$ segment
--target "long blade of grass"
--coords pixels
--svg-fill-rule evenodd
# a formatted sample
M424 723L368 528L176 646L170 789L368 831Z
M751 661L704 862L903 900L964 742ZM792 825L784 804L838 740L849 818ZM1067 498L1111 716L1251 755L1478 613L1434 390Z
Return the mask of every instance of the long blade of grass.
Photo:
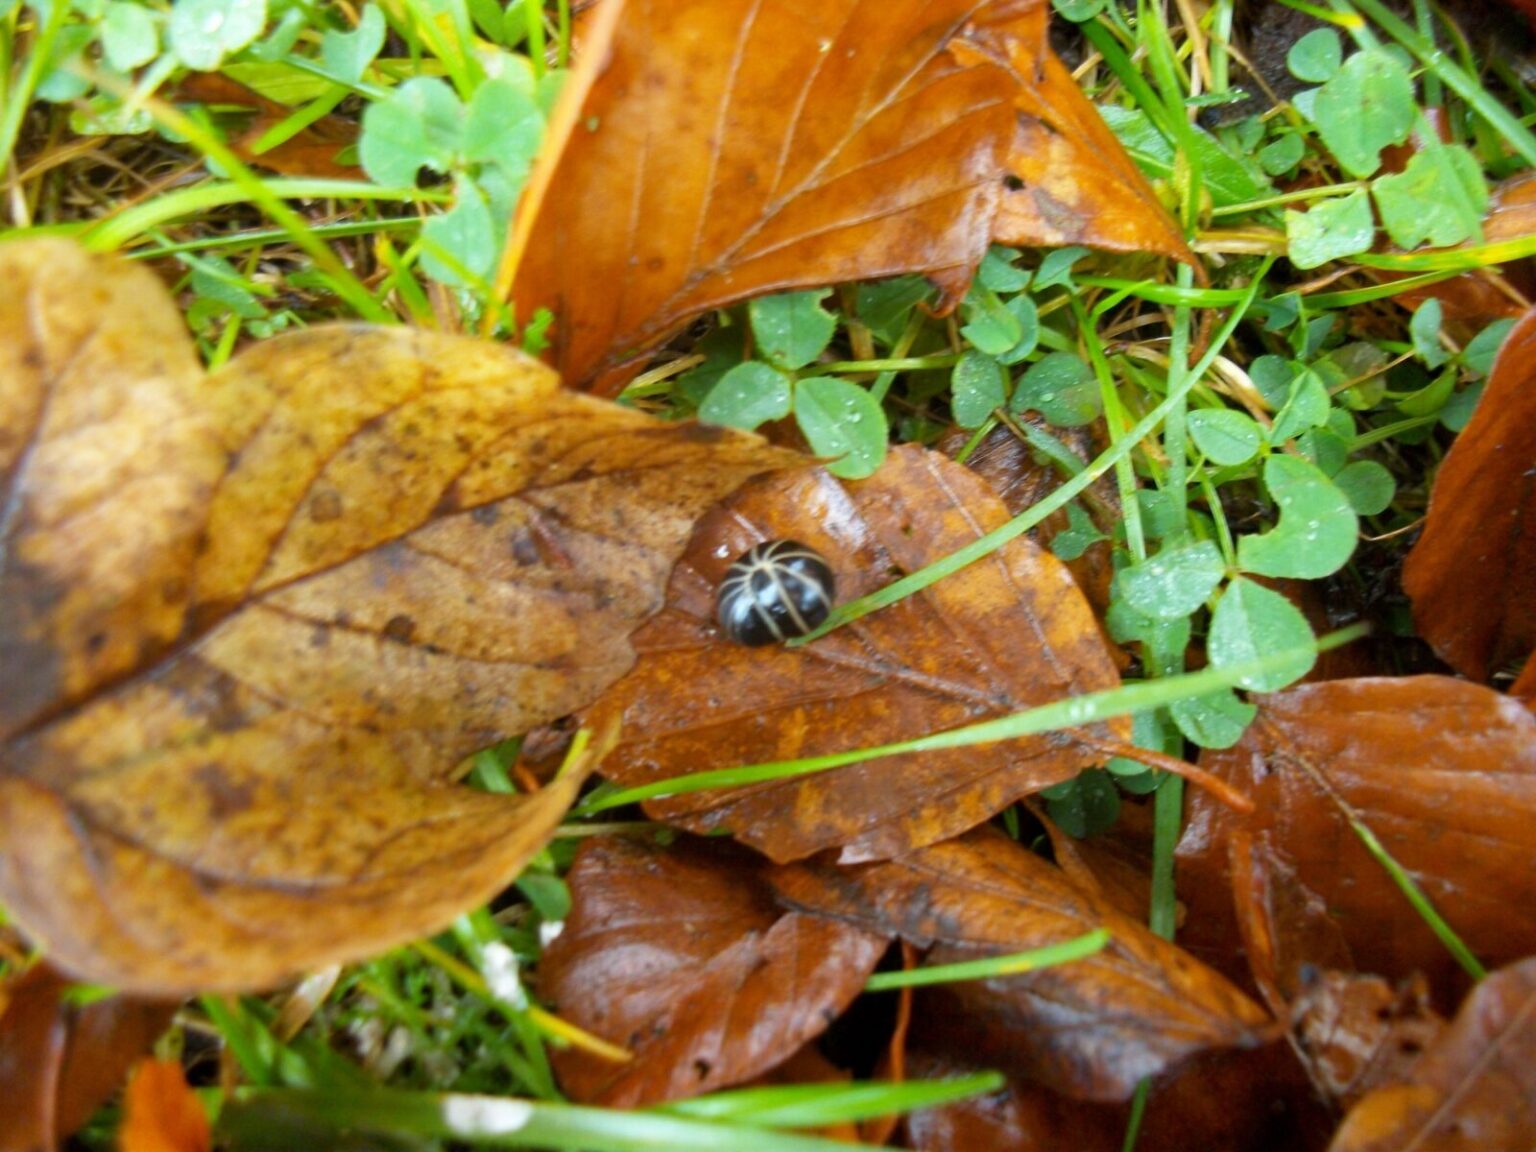
M910 740L815 757L699 772L619 790L598 789L572 811L573 815L584 816L644 800L799 777L885 756L998 742L1060 729L1079 727L1117 716L1151 709L1238 685L1240 681L1286 666L1309 654L1333 648L1367 634L1365 625L1355 625L1319 638L1314 647L1286 650L1222 668L1208 667L1196 672L1138 683L1057 701L1028 710Z
M234 1150L311 1152L339 1131L454 1140L480 1146L602 1152L839 1152L870 1146L784 1132L771 1129L647 1111L613 1110L500 1097L445 1093L332 1090L248 1089L237 1092L220 1117L220 1133Z
M926 1081L788 1085L731 1090L661 1106L657 1111L700 1119L743 1122L772 1127L805 1128L851 1122L949 1103L975 1095L996 1091L1004 1086L1005 1078L997 1072L983 1072L963 1077Z
M871 976L864 987L866 991L875 992L979 979L989 979L1025 973L1082 959L1101 951L1112 937L1106 929L1098 929L1066 941L1023 952L910 970L878 973Z
M1203 376L1255 301L1274 258L1269 256L1254 273L1252 281L1211 342L1207 352L1163 402L1146 414L1115 444L1095 458L1083 471L1014 519L955 552L872 593L834 609L825 624L805 636L788 642L793 647L808 643L852 621L913 594L979 560L1028 531L1092 485L1163 421Z

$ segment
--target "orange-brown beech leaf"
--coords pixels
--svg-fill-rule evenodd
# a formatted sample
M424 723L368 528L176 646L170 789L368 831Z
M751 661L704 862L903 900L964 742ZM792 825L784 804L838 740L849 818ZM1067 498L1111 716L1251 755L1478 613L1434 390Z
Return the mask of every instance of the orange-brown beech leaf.
M117 1090L132 1063L142 1057L169 1025L177 1005L115 996L76 1006L64 998L68 982L45 963L0 986L0 1152L46 1152L80 1127Z
M990 432L965 459L966 467L979 474L998 493L1011 515L1018 515L1052 493L1061 484L1061 475L1054 467L1038 462L1026 442L1009 427L1000 427ZM1077 558L1066 563L1079 587L1099 614L1107 610L1113 576L1112 551L1108 539L1094 542ZM1118 494L1112 478L1105 475L1085 494L1096 525L1108 536L1118 518ZM1087 463L1105 444L1096 444L1090 427L1050 430ZM1064 509L1051 514L1028 534L1037 543L1048 549L1057 534L1070 528L1070 518ZM947 455L956 456L969 444L971 433L960 428L940 439L937 447ZM1017 416L1018 422L1032 422L1028 416Z
M455 764L473 750L584 705L631 664L628 632L659 605L668 570L699 513L751 474L797 459L754 438L656 422L604 402L562 392L548 369L509 349L442 334L346 325L283 336L252 348L202 383L173 302L148 272L48 241L0 246L0 478L0 901L65 970L145 994L270 985L289 972L367 954L436 928L507 883L563 816L580 772L523 799L482 794L450 783Z
M563 1089L577 1099L614 1106L635 1106L688 1097L752 1079L792 1056L805 1042L822 1033L862 989L889 942L886 933L778 909L761 878L761 862L734 845L683 840L666 849L621 839L596 839L583 846L569 874L573 904L563 932L546 951L539 967L538 991L566 1019L634 1053L632 1061L614 1064L573 1048L551 1053Z
M925 962L941 964L1042 948L1104 927L1113 937L1102 951L1085 959L1020 975L937 986L920 993L913 1026L937 1028L956 1050L1081 1099L1111 1101L1126 1100L1144 1078L1162 1075L1203 1050L1253 1047L1274 1036L1265 1012L1223 978L1099 898L1076 887L1056 868L998 832L981 830L886 862L845 868L821 860L776 868L768 876L782 904L904 938L929 949Z
M1194 264L1195 260L1179 228L1127 152L1048 44L1049 4L1035 0L995 3L967 30L963 42L979 56L1007 68L1016 85L1013 96L1017 114L1005 165L1017 185L1004 193L992 230L998 243L1032 246L1085 245L1117 252L1156 253Z
M1360 1101L1346 1117L1330 1148L1332 1152L1529 1152L1536 1129L1536 959L1527 959L1495 973L1480 983L1403 1083L1377 1090Z
M1142 1114L1137 1148L1166 1152L1218 1150L1225 1152L1321 1152L1335 1123L1312 1099L1312 1091L1285 1045L1277 1043L1238 1053L1223 1051L1195 1059L1173 1079L1154 1083ZM1118 1152L1124 1148L1131 1110L1127 1104L1088 1104L1013 1076L1000 1091L939 1107L911 1112L906 1120L910 1146L923 1152ZM962 1052L939 1052L931 1048L912 1052L913 1075L920 1080L959 1076L977 1072L986 1065Z
M946 46L983 2L971 0L627 0L609 44L584 44L603 61L589 91L573 85L565 99L581 101L580 119L556 156L545 193L525 204L503 267L519 317L546 306L554 312L553 363L572 386L597 377L599 390L615 390L616 370L633 361L698 313L762 293L912 272L925 273L957 301L986 248L1002 179L1002 156L1013 126L1012 79L991 61L957 62Z
M129 1082L124 1100L124 1115L118 1135L119 1152L209 1152L212 1146L212 1135L207 1115L186 1082L181 1065L172 1061L147 1060L140 1064Z
M1445 1026L1445 1021L1428 1005L1428 990L1419 978L1395 988L1379 977L1347 972L1316 970L1294 1006L1292 1016L1295 1046L1319 1092L1342 1112L1372 1090L1404 1081Z
M1536 721L1519 702L1477 685L1444 677L1345 680L1304 685L1258 699L1258 717L1238 746L1201 757L1203 765L1252 796L1256 809L1246 817L1233 816L1195 795L1179 853L1179 895L1190 907L1183 940L1199 956L1230 954L1236 940L1230 867L1233 847L1248 836L1288 871L1286 903L1298 910L1300 894L1311 893L1316 915L1295 914L1294 923L1310 923L1305 939L1281 925L1270 929L1289 968L1316 957L1307 954L1317 915L1331 915L1359 969L1397 980L1422 970L1441 1003L1449 1003L1461 980L1457 965L1353 831L1340 806L1346 803L1408 872L1451 926L1481 960L1498 965L1536 951L1536 874L1529 866L1529 833L1536 816Z
M1473 416L1440 465L1434 483L1424 532L1404 563L1403 584L1412 601L1415 624L1440 657L1462 674L1483 681L1508 664L1518 668L1536 647L1536 433L1536 310L1531 311L1509 331Z
M954 551L1008 519L999 499L976 475L936 453L910 445L894 450L881 470L867 481L841 483L821 470L765 477L705 516L673 574L665 610L634 635L638 664L590 710L587 721L599 727L622 717L622 741L602 767L605 775L625 787L712 768L814 756L912 738L1118 684L1117 673L1089 608L1061 562L1023 539L915 595L801 648L748 648L726 641L714 624L714 590L734 558L762 539L794 538L823 553L837 574L839 598L852 599ZM1128 739L1129 723L1123 719L1087 728L968 748L884 757L798 778L648 801L648 814L698 833L725 830L779 862L841 847L845 863L887 857L962 833L1013 802L1105 759L1094 739Z

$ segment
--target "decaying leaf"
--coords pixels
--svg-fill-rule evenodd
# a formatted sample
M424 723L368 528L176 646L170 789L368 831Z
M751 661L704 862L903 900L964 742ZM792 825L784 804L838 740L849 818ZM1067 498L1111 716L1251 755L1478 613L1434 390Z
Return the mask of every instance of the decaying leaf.
M506 348L433 333L343 325L284 336L250 349L203 383L172 301L148 272L44 240L0 247L0 465L6 511L0 568L0 901L66 970L137 991L266 986L292 971L377 951L435 928L505 885L561 817L580 780L573 774L531 798L496 797L451 785L453 766L470 751L580 707L630 665L629 631L658 606L665 577L697 514L749 475L796 459L751 437L658 422L559 389L549 370Z
M1406 1079L1446 1024L1429 1005L1423 980L1412 980L1397 988L1378 977L1347 972L1316 970L1296 1002L1292 1013L1296 1050L1321 1094L1342 1111L1371 1091Z
M1012 120L1010 77L990 62L957 63L946 45L982 3L977 0L807 0L766 4L745 0L628 0L609 45L587 44L603 61L541 201L547 210L520 222L513 244L526 241L511 294L521 318L543 305L556 313L554 364L571 384L598 377L635 359L695 314L761 293L921 270L957 301L988 242Z
M1049 5L1039 0L992 4L966 31L964 45L1008 70L1014 82L1013 97L1017 115L1006 161L1007 172L1014 178L1001 200L992 233L999 243L1029 246L1085 245L1117 252L1156 253L1195 264L1182 234L1139 169L1048 44Z
M1536 1126L1536 959L1526 959L1483 980L1439 1038L1425 1053L1405 1082L1369 1094L1347 1115L1332 1144L1330 1152L1397 1152L1406 1148L1422 1152L1528 1152Z
M602 838L584 844L569 875L574 906L563 931L545 953L539 970L539 990L570 1021L634 1052L634 1060L617 1065L573 1048L552 1054L563 1088L578 1100L633 1107L686 1097L747 1081L791 1057L807 1041L820 1034L859 993L890 940L884 933L776 908L761 875L761 863L734 845L683 840L665 850L632 841Z
M1107 927L1113 936L1106 949L1085 959L1016 976L941 985L920 993L914 1024L937 1030L952 1049L1081 1099L1108 1101L1127 1099L1144 1078L1161 1075L1204 1050L1253 1047L1274 1036L1265 1012L1223 978L1113 908L1106 900L1075 888L1056 868L998 832L981 830L883 863L851 867L815 862L780 867L768 875L781 901L789 906L901 937L929 950L924 962L941 964L1040 948Z
M124 1116L118 1136L120 1152L208 1152L212 1147L212 1134L206 1113L187 1084L181 1066L171 1061L147 1060L140 1064L129 1082L124 1101Z
M78 1006L66 999L67 980L45 963L0 986L0 1138L0 1152L41 1152L52 1149L86 1122L119 1086L130 1065L142 1057L170 1023L176 1005L115 995Z
M1333 681L1304 685L1260 698L1258 717L1238 746L1202 757L1203 765L1253 796L1256 810L1245 818L1217 808L1196 795L1179 852L1180 898L1188 902L1187 936L1198 956L1231 951L1236 935L1233 922L1230 850L1237 831L1266 844L1294 874L1294 884L1313 895L1318 913L1332 918L1358 968L1396 981L1422 971L1444 1004L1462 981L1454 961L1351 829L1339 801L1353 809L1478 957L1500 965L1536 951L1536 877L1529 865L1529 830L1536 817L1536 721L1519 702L1479 686L1443 677ZM1281 942L1290 967L1309 960L1336 966L1335 959L1307 954L1306 942L1293 933ZM1299 908L1294 890L1288 904Z
M1222 1051L1194 1061L1171 1080L1163 1078L1153 1084L1141 1116L1136 1147L1164 1152L1179 1150L1231 1150L1235 1152L1316 1152L1323 1147L1334 1120L1311 1101L1311 1091L1283 1043L1241 1052ZM1019 1077L1011 1077L1000 1091L936 1108L912 1112L905 1118L911 1146L923 1152L1118 1152L1125 1148L1131 1108L1124 1104L1095 1104L1073 1099ZM920 1078L961 1075L978 1070L979 1064L962 1053L940 1054L919 1049L913 1056L913 1074Z
M1403 585L1413 602L1415 625L1443 659L1466 676L1483 681L1505 666L1520 667L1536 645L1536 485L1536 313L1532 310L1511 330L1502 347L1476 411L1439 467L1422 536L1404 565Z
M704 518L673 574L665 610L635 635L638 665L591 708L587 722L600 726L622 717L623 737L602 771L624 787L712 768L822 755L914 737L1116 685L1118 677L1095 618L1060 561L1023 539L921 592L802 648L749 649L725 640L714 624L714 590L733 559L762 539L794 538L822 552L837 573L839 598L852 599L966 545L1008 518L998 498L976 476L938 454L910 445L895 450L875 477L843 484L819 469L752 484ZM649 801L650 815L696 832L725 830L779 862L839 847L845 863L891 856L964 832L1012 803L1106 758L1096 740L1128 740L1129 721L1124 720L985 746L886 757L800 778Z

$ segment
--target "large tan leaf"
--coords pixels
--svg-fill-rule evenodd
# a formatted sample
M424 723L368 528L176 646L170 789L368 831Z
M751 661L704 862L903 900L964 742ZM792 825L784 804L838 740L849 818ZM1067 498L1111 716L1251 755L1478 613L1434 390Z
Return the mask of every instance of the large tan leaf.
M323 328L267 341L201 384L173 304L147 271L92 258L61 242L0 247L0 462L4 468L0 593L0 902L67 970L125 988L158 991L264 986L290 971L372 952L435 928L505 884L560 819L579 781L574 775L529 798L493 797L449 784L454 765L474 748L555 718L588 701L632 662L627 632L658 606L665 577L697 514L750 474L795 459L750 437L658 423L603 402L560 392L549 370L508 349L433 333L359 327Z
M866 481L842 483L820 470L764 478L704 518L672 576L666 609L636 634L637 667L594 705L587 719L597 727L623 719L622 739L602 771L624 787L712 768L821 755L910 738L1116 685L1119 678L1092 613L1061 562L1023 539L911 597L801 648L748 649L725 640L714 623L714 590L733 558L763 539L794 538L822 552L837 573L839 598L854 598L960 548L1008 519L1000 500L978 477L938 454L909 445L893 451L881 471ZM889 856L960 834L1015 801L1107 758L1101 742L1129 739L1129 721L1123 720L979 747L881 758L791 780L649 801L650 815L698 832L725 830L780 862L839 847L845 863Z
M640 356L697 313L757 294L918 271L930 276L956 301L987 246L1013 122L1011 78L985 59L961 64L946 50L951 39L984 3L962 0L627 0L609 44L587 43L601 69L589 91L570 90L582 109L541 200L534 200L515 231L514 245L526 242L511 293L520 318L544 305L555 312L554 363L571 384L602 377Z
M1536 959L1527 959L1491 975L1477 986L1453 1021L1427 1051L1404 1082L1375 1091L1350 1110L1331 1147L1332 1152L1528 1152L1536 1130Z
M567 1019L633 1051L634 1060L616 1065L573 1048L552 1054L563 1088L577 1099L615 1106L635 1106L682 1098L740 1083L779 1065L826 1028L859 993L887 946L888 936L835 921L776 909L760 875L761 863L733 845L682 840L667 851L631 841L599 839L584 845L568 876L574 905L563 930L539 964L539 990Z
M1445 1004L1461 979L1454 961L1353 832L1342 809L1347 804L1411 876L1477 956L1496 965L1536 952L1536 876L1529 864L1530 829L1536 821L1536 721L1520 703L1483 687L1445 677L1343 680L1304 685L1260 698L1258 717L1238 746L1202 757L1203 765L1251 795L1256 809L1242 817L1195 796L1179 854L1179 895L1189 906L1186 932L1191 942L1229 953L1233 945L1232 848L1246 837L1265 849L1255 856L1271 872L1283 866L1292 909L1309 893L1317 913L1330 917L1359 969L1399 980L1421 970ZM1306 961L1336 964L1335 957L1310 955L1301 933L1326 944L1311 915L1271 928L1289 970Z
M1499 353L1485 391L1469 423L1445 457L1436 476L1424 532L1405 563L1402 582L1413 603L1415 624L1441 657L1463 674L1482 681L1506 665L1521 666L1536 646L1536 465L1536 310L1532 310L1510 332Z
M800 910L838 918L867 929L894 934L928 949L926 963L941 964L1040 948L1105 927L1113 937L1101 952L1077 961L1015 976L942 985L923 992L915 1012L970 1058L999 1066L1081 1099L1126 1100L1144 1078L1160 1075L1200 1052L1215 1048L1252 1047L1273 1036L1265 1012L1223 978L1113 908L1108 902L1071 884L1057 868L990 828L882 863L848 868L817 862L780 867L768 875L782 902Z

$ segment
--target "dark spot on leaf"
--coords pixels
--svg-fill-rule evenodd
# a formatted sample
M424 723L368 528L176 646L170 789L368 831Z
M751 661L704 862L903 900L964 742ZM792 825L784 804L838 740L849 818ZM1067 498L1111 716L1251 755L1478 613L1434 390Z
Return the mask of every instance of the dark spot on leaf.
M1005 188L1010 191L1021 191L1025 186L1024 181L1016 175L1008 174L1003 177L1003 183Z
M385 638L401 644L409 643L415 631L416 625L412 617L406 614L396 614L387 621L382 633Z
M208 802L209 815L217 822L236 815L250 808L255 798L255 789L248 783L231 779L225 767L218 763L210 763L199 766L193 773L194 782L203 790Z
M538 563L541 557L538 546L531 533L524 531L519 531L510 539L510 551L515 562L521 566L527 567Z
M317 522L331 522L341 518L344 510L343 501L339 493L333 489L327 489L315 493L310 503L310 517Z
M680 426L674 434L680 435L689 442L700 444L710 444L722 441L730 434L724 427L699 423L691 423Z

